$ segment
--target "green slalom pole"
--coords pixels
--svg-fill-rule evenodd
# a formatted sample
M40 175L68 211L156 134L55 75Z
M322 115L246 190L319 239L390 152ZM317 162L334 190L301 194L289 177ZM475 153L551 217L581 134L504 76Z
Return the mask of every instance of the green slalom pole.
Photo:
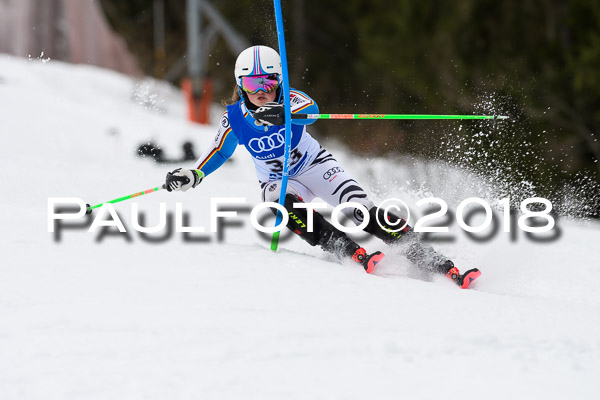
M358 119L359 120L385 119L392 120L501 120L508 119L508 116L490 115L441 115L419 114L293 114L291 119L325 119L346 120L350 119L354 120Z
M108 201L92 206L87 206L86 214L90 214L94 208L98 208L107 203L115 203L120 202L126 200L155 192L167 188L164 184L163 185L128 195L112 200Z

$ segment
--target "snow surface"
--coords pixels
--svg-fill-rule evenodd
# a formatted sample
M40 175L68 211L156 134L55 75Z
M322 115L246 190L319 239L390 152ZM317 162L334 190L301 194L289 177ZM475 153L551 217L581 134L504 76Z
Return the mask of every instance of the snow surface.
M276 254L268 249L269 243L250 227L247 213L240 213L241 226L225 228L222 241L214 234L204 234L205 241L186 242L180 232L159 243L147 243L132 228L132 202L146 213L147 225L156 225L161 201L172 214L180 201L193 226L209 227L210 197L245 197L248 207L259 203L259 190L249 156L240 148L233 160L188 193L157 192L115 206L130 234L100 236L82 229L62 230L60 242L48 230L48 197L78 197L94 204L162 184L166 171L192 163L161 165L135 156L136 147L151 139L163 145L168 156L177 158L183 141L192 140L198 152L213 139L217 129L187 123L180 92L155 81L135 81L114 72L44 60L29 60L0 55L0 162L2 166L0 296L0 399L429 399L436 398L489 399L523 398L566 399L597 399L600 395L600 226L595 223L559 218L560 238L548 243L534 242L518 231L515 240L501 230L484 243L471 240L452 224L453 241L435 244L464 270L477 265L484 273L471 290L460 290L443 277L430 280L417 277L408 262L375 240L363 241L368 250L382 249L389 255L373 276L350 263L340 265L296 238L284 241ZM411 205L428 194L443 198L453 207L468 196L485 196L476 178L441 164L407 159L359 159L335 143L328 146L336 156L378 200L399 196Z

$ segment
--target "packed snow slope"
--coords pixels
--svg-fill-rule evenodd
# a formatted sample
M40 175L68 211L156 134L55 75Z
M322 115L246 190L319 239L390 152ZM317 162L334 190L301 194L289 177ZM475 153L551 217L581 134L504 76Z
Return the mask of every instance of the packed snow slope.
M160 165L136 156L137 146L150 140L160 143L169 158L180 158L182 142L192 141L198 154L214 137L217 129L187 123L181 93L155 81L136 81L113 72L45 60L29 60L0 55L0 160L2 174L0 264L0 399L15 399L441 399L597 399L600 394L600 229L597 223L563 219L557 221L560 235L546 242L535 241L518 230L506 234L501 228L486 241L473 241L453 222L450 233L433 242L463 270L476 266L484 272L471 290L461 290L444 278L423 278L398 253L375 240L358 239L371 251L381 248L388 256L373 276L351 263L339 264L320 251L293 237L282 242L277 252L250 226L248 209L261 201L251 159L241 147L232 160L188 193L157 192L115 205L128 234L102 234L80 228L60 229L60 237L48 232L48 198L76 197L95 204L162 184L166 172L178 166L191 167L191 162ZM430 195L445 199L452 208L469 196L485 197L477 178L444 165L407 159L362 159L345 151L343 146L329 143L328 147L377 201L397 196L416 209L415 202ZM210 228L210 198L245 197L245 208L218 233L157 233L160 239L152 243L133 229L132 203L145 215L144 227L158 224L161 204L174 216L177 202L188 216L187 226Z

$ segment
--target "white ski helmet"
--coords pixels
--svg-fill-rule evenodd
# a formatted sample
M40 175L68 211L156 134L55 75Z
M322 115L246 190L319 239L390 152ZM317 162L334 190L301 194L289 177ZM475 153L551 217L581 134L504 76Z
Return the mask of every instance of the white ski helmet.
M282 82L282 73L281 60L279 54L273 49L269 47L260 45L258 46L253 46L242 51L236 60L234 74L238 87L241 87L241 76L247 76L273 74L277 74L280 85Z

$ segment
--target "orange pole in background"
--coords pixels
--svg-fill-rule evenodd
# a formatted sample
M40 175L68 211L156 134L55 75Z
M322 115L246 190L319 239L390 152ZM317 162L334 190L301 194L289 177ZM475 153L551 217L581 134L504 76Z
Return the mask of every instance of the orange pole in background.
M188 118L190 121L202 124L210 124L210 106L212 102L213 94L212 81L208 79L203 80L203 88L201 93L194 93L192 80L189 78L183 78L181 85L188 107Z

